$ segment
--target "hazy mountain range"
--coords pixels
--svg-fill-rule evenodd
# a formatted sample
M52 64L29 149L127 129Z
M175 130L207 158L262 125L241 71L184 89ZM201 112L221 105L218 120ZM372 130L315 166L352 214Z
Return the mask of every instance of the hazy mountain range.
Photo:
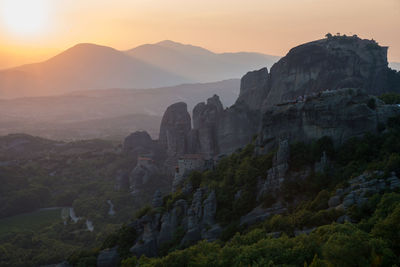
M80 90L104 89L113 88L150 88L170 86L186 83L210 82L242 77L247 71L271 66L280 57L256 53L224 53L218 54L197 46L186 45L170 41L163 41L155 44L147 44L125 51L119 51L110 47L91 44L79 44L43 62L26 65L0 71L0 98L11 98L25 96L40 96L60 94Z
M187 84L176 86L151 89L115 89L78 91L64 95L40 97L30 97L0 100L0 135L11 133L25 133L53 139L82 139L97 138L122 139L132 132L138 130L146 130L155 137L158 133L162 114L169 105L175 102L182 101L188 103L189 111L198 103L204 101L215 93L220 96L224 106L231 106L238 96L240 82L238 78L219 82L199 84Z

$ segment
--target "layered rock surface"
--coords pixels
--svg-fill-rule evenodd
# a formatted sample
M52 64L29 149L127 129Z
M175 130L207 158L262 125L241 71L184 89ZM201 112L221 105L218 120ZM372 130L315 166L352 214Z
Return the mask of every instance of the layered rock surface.
M267 105L277 104L278 103L295 99L300 96L309 95L313 93L328 89L333 90L344 88L363 88L369 94L378 95L392 88L387 88L387 73L388 69L387 56L387 47L381 47L374 41L362 39L357 37L336 36L308 43L296 47L290 50L288 54L272 66L270 74L270 91L265 101Z
M337 146L352 137L361 136L368 132L374 133L378 131L378 125L386 123L387 119L400 114L400 108L396 105L386 105L381 101L375 97L367 95L364 91L357 89L341 89L334 91L327 91L301 102L278 105L265 109L263 116L259 135L258 144L268 150L276 146L280 139L287 139L291 142L303 142L307 143L313 140L326 136L330 137Z
M241 78L240 92L239 96L235 104L243 104L251 110L260 110L264 100L268 96L269 90L269 76L267 68L262 68L262 69L254 71L249 72Z
M160 128L159 142L167 151L168 156L172 157L174 156L181 155L187 152L187 136L191 129L191 118L187 110L187 105L183 102L178 102L168 107L166 111L163 116Z
M169 210L164 212L158 212L146 215L132 223L129 227L134 227L139 236L136 243L132 245L131 252L139 258L141 255L152 256L158 255L158 250L161 246L166 245L173 240L174 236L181 230L184 234L181 242L181 246L189 245L202 239L206 239L211 241L216 239L221 233L221 227L215 223L215 216L217 207L215 193L214 191L209 191L204 188L199 188L194 194L191 203L183 199L177 200ZM155 196L154 203L156 203L159 196Z

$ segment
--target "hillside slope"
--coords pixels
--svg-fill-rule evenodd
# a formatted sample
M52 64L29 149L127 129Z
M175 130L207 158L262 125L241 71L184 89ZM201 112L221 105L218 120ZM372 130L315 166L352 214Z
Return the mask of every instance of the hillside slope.
M153 44L148 44L137 47L125 52L134 58L138 59L164 70L173 71L196 82L207 82L241 77L248 69L258 69L264 67L270 68L280 57L256 53L243 52L231 53L215 53L197 46L187 45L167 40Z

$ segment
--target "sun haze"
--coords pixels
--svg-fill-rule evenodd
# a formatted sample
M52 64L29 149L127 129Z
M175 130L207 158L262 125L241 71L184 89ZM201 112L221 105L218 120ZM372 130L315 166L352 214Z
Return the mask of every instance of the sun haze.
M18 36L39 34L45 30L50 22L51 21L47 21L49 13L49 5L48 1L44 0L37 0L33 1L29 0L4 0L2 4L2 16L4 25L7 30L12 34L18 35Z
M400 25L400 1L396 0L379 1L375 0L326 0L322 1L308 0L222 0L218 1L208 0L199 1L191 0L186 1L174 0L118 0L112 1L96 0L74 1L68 0L1 0L0 48L1 68L42 60L78 43L87 42L110 46L122 50L146 43L152 43L165 39L202 46L217 52L240 51L253 51L282 56L292 47L298 44L323 37L327 32L347 34L357 34L363 38L376 39L380 44L389 46L389 61L400 61L400 36L398 32Z

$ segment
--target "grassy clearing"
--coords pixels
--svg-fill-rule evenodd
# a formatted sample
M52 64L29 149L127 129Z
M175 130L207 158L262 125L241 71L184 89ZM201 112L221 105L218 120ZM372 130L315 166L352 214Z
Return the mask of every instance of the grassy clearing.
M33 230L31 231L39 230L43 227L50 225L53 223L61 221L61 208L59 209L49 210L45 210L37 211L29 213L21 214L14 216L2 219L0 219L0 236L12 232L18 232L26 230Z

